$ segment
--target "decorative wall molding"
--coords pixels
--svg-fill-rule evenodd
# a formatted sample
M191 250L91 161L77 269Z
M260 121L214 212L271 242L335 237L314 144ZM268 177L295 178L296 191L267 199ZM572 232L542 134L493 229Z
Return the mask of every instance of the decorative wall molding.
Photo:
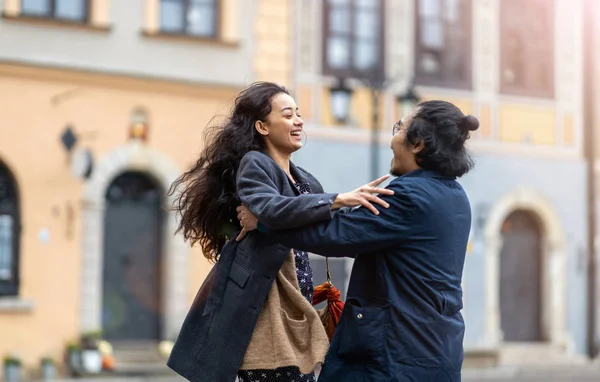
M533 213L538 219L542 234L542 289L541 302L542 332L548 343L563 347L567 345L568 339L566 328L566 252L563 229L560 218L549 201L539 192L530 188L517 188L512 192L505 195L493 205L488 216L484 230L485 240L486 275L486 313L485 328L482 342L488 347L499 347L503 344L500 317L500 283L499 279L500 265L500 253L502 246L502 240L501 227L507 217L516 210L524 210Z

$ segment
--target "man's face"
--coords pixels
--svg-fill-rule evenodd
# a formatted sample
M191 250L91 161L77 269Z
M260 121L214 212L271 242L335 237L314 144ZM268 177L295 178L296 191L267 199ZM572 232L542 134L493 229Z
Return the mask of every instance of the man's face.
M394 125L393 132L393 136L391 142L391 146L394 156L391 163L390 173L395 176L400 176L419 168L420 167L416 164L415 155L421 149L419 148L405 145L406 134L407 128L411 123L414 112L412 112L400 121Z

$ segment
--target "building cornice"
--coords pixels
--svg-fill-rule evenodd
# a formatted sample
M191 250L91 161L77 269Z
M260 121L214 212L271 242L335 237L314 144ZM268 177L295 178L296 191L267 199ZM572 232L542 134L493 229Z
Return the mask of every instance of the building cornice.
M83 87L100 87L143 92L166 93L193 97L230 100L241 88L227 84L212 82L184 81L183 80L139 75L128 73L98 71L86 69L71 68L66 66L33 64L31 63L0 59L0 77L17 78L33 81L37 80L41 81L62 82L74 84Z

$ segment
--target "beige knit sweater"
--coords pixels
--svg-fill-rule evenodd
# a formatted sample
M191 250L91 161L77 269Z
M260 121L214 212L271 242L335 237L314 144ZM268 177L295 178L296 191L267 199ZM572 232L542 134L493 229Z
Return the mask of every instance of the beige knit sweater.
M289 366L297 366L303 374L312 372L317 363L322 363L328 350L329 340L317 312L301 293L298 284L293 250L288 256L279 272L259 315L258 320L241 367L242 370L273 369Z

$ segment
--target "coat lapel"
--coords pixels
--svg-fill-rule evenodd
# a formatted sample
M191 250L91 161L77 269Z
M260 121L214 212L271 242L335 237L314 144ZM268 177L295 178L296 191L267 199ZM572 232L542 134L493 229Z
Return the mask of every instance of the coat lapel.
M293 177L296 181L296 182L303 183L309 182L307 180L302 173L291 161L290 163L290 172ZM300 193L298 189L295 185L293 181L286 175L286 177L288 181L296 195L300 195Z
M304 176L303 172L298 169L294 164L294 163L290 161L290 172L292 176L296 181L302 183L309 183L307 178ZM289 178L285 172L267 153L263 152L263 154L270 158L278 169L285 177L293 191L296 195L300 195L299 191L292 180Z

